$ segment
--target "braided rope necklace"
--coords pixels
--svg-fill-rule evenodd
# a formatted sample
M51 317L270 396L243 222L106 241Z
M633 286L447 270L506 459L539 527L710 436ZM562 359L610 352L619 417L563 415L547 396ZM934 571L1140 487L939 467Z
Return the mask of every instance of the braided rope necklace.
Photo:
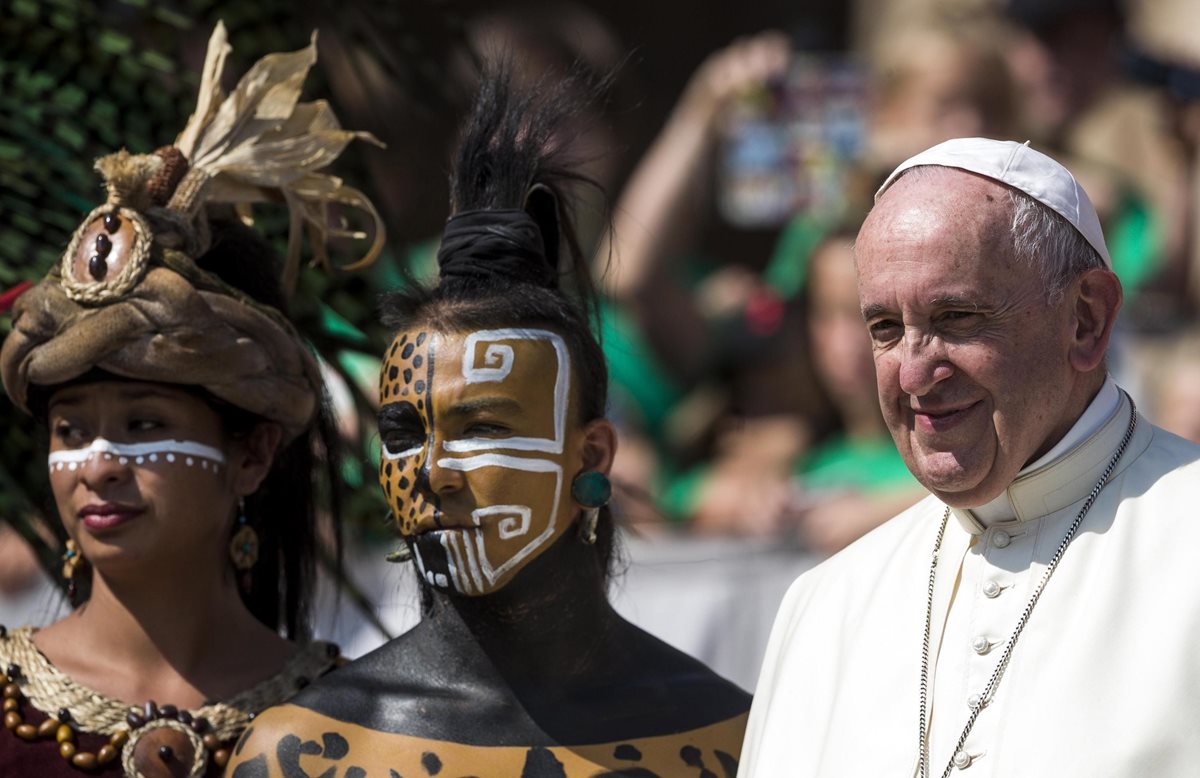
M78 683L52 665L33 643L34 628L24 627L10 631L0 626L0 677L4 729L27 742L56 740L63 760L83 771L92 771L119 760L127 776L143 778L145 760L162 762L151 772L158 775L162 769L183 767L190 778L205 775L210 761L223 769L235 740L261 710L283 702L336 664L338 652L335 645L315 640L299 650L277 674L223 702L211 702L191 711L147 701L144 706L131 706ZM109 741L94 753L81 750L76 741L80 732L107 736ZM48 717L38 725L26 723L20 709L25 703Z
M1046 585L1079 527L1125 452L1136 428L1138 415L1133 400L1126 395L1130 403L1130 420L1122 440L1055 551L1010 636L991 676L975 704L952 753L951 758L941 776L947 778L954 767L965 768L971 761L962 749L980 713L991 701L998 685L1009 664L1014 647ZM919 702L919 750L918 775L922 778L929 778L929 739L927 715L930 641L934 590L939 555L950 512L947 506L933 548L929 578L922 650Z

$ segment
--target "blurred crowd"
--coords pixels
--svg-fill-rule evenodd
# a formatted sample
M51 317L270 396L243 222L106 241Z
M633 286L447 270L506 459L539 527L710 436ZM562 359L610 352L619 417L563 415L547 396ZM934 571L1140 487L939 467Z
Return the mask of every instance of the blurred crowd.
M1065 162L1097 204L1126 299L1112 371L1158 424L1200 442L1200 264L1196 153L1200 139L1200 5L1179 0L859 0L850 50L807 52L776 31L742 39L711 55L692 77L667 122L617 198L607 272L601 274L611 302L603 320L623 438L617 478L628 490L627 512L638 523L664 519L703 532L785 535L820 553L832 553L923 496L891 444L876 402L872 356L857 304L852 242L877 185L901 160L950 137L978 136L1025 141ZM779 231L774 251L764 256L711 255L702 222L712 215Z
M421 90L399 78L409 55L425 57L413 71L438 76L447 96L471 93L471 52L504 52L519 76L533 80L582 71L606 89L569 139L588 176L609 193L610 211L597 194L579 220L596 251L595 280L606 296L598 317L612 383L610 415L620 427L620 449L614 475L619 513L634 531L651 536L682 532L783 537L823 554L834 552L920 498L923 491L900 460L878 410L871 350L857 305L853 241L877 185L903 159L946 138L977 135L1025 141L1067 164L1097 204L1126 298L1112 371L1157 424L1200 442L1200 35L1200 5L1191 0L856 0L843 46L818 44L783 18L776 29L742 37L711 53L692 74L650 144L629 144L620 127L637 111L640 90L653 78L596 4L559 3L517 11L503 4L456 21L448 40L461 36L460 54L428 59L429 43L401 38L378 59L355 57L354 36L321 31L325 76L343 114L390 142L392 158L374 150L364 164L400 244L366 285L330 288L321 309L307 312L333 342L370 342L374 291L433 271L436 245L421 242L393 218L413 202L437 210L418 163L445 157L435 128L453 126L457 117L426 121L443 106L427 99L424 112L382 111L377 106L412 99ZM372 419L353 391L372 392L379 348L366 344L329 359L347 438L369 439ZM16 593L36 568L14 532L0 528L0 589ZM373 453L363 451L364 472L346 471L352 488L370 491Z

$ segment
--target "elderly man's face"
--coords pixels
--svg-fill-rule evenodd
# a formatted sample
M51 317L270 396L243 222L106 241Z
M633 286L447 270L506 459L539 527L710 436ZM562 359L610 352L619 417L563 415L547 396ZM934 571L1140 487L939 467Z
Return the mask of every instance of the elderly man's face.
M1061 303L1048 306L1037 272L1013 260L1008 229L1012 214L1006 189L998 183L963 172L943 169L901 179L886 192L863 226L857 244L860 304L872 339L881 410L898 447L912 473L940 499L958 508L984 504L1006 488L1024 464L1046 452L1071 426L1069 395L1074 375L1069 360L1071 294Z

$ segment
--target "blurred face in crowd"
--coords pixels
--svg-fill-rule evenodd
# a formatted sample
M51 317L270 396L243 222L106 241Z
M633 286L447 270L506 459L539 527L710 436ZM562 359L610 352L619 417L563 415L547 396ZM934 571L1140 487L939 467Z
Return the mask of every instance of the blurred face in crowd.
M582 468L586 428L575 421L570 354L559 334L535 329L444 332L420 329L399 333L387 353L381 373L379 428L382 445L380 480L402 534L412 539L419 572L432 587L470 596L486 595L501 588L567 531L580 509L571 498L570 481Z
M955 507L977 507L1000 494L1024 466L1058 442L1074 421L1069 399L1076 374L1070 361L1072 293L1059 304L1048 305L1037 272L1014 261L1008 229L1012 214L1005 186L958 170L927 169L898 180L881 199L864 224L856 244L860 305L872 342L881 410L900 452L916 478L942 500Z
M944 30L919 28L904 31L891 41L878 67L879 92L873 105L870 139L874 154L889 164L897 163L922 150L950 138L1007 135L1014 110L1012 84L999 52L990 46L982 46L976 39L957 37Z
M824 389L843 412L864 407L871 410L876 402L874 372L870 339L864 331L858 298L856 269L851 240L844 237L835 237L823 243L813 254L809 274L809 327L814 365Z
M1111 88L1118 75L1119 57L1115 55L1123 45L1121 22L1115 13L1099 8L1093 9L1079 8L1039 30L1019 30L1009 41L1006 53L1009 69L1023 98L1022 112L1025 123L1042 134L1054 134L1080 117L1094 101Z
M1183 358L1179 358L1167 368L1165 376L1160 380L1158 389L1156 423L1171 432L1194 442L1200 443L1200 360L1194 352Z

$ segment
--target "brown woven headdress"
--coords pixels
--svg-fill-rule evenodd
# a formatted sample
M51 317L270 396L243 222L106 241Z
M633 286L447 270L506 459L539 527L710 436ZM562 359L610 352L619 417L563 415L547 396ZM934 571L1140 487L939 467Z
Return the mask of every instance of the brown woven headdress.
M11 400L27 411L29 385L58 385L96 368L121 376L142 380L197 385L236 406L281 424L288 440L303 431L314 416L323 386L316 361L290 322L277 309L256 302L195 264L210 247L209 217L223 213L248 218L251 203L284 200L290 211L289 246L281 285L290 293L299 272L301 233L307 228L316 259L328 268L325 241L332 236L366 237L330 223L330 205L361 210L373 224L373 242L365 256L343 269L354 270L376 260L385 238L383 223L367 196L322 171L356 138L378 143L369 133L342 130L326 102L299 103L301 86L316 57L315 40L301 51L264 56L245 74L231 94L225 96L219 82L230 50L224 26L219 22L209 42L196 110L173 145L142 156L119 151L95 162L107 188L107 201L90 213L75 233L60 263L38 284L19 298L13 310L13 329L0 352L0 375Z

